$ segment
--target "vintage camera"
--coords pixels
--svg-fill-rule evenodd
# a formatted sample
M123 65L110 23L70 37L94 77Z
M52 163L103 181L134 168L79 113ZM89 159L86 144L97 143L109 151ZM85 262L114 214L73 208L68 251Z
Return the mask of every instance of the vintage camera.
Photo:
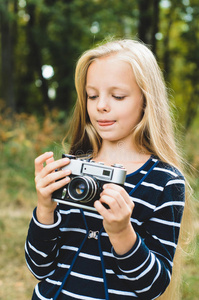
M82 208L91 210L95 210L93 203L98 199L101 192L105 183L112 183L117 184L123 186L126 176L126 171L122 165L116 164L112 166L107 166L102 163L98 163L91 161L87 159L80 159L75 156L63 154L62 157L67 157L71 160L69 164L61 169L70 169L72 172L70 176L71 180L68 184L61 188L55 191L52 196L52 199L57 202L66 204Z

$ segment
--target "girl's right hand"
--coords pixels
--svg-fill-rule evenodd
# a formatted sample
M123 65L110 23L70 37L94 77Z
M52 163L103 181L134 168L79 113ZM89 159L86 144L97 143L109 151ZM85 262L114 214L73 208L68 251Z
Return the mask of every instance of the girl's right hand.
M60 159L55 161L53 156L53 152L46 152L35 159L35 183L38 197L37 212L36 211L38 221L43 224L54 224L54 211L57 205L57 203L52 200L52 193L56 190L60 188L69 183L70 179L69 176L72 172L68 169L63 170L59 169L69 164L70 160L67 158Z

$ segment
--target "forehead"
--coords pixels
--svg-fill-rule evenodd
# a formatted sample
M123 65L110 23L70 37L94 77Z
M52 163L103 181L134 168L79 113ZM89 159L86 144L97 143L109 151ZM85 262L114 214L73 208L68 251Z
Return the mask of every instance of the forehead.
M87 85L91 82L96 82L96 83L101 80L116 81L124 81L135 80L132 67L131 64L122 58L117 54L113 54L115 55L112 55L95 59L90 65L87 72Z
M112 67L119 68L123 69L123 68L127 69L127 68L132 71L132 68L130 62L128 62L125 58L118 54L112 54L110 55L97 58L96 57L90 65L88 69L96 68L101 69L108 67Z

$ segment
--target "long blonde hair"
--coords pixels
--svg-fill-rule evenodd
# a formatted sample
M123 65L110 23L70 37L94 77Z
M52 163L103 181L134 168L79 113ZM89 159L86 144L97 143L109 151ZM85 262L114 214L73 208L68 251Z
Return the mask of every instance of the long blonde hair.
M168 101L167 92L161 71L153 54L144 44L134 40L119 40L110 42L87 51L81 56L76 66L75 81L77 95L77 99L71 129L71 136L70 149L73 154L77 151L87 152L90 151L98 152L101 146L101 139L91 124L87 112L86 103L87 103L85 87L86 83L87 70L93 61L102 57L117 54L118 59L128 62L132 67L137 83L142 91L144 97L145 105L142 119L133 132L133 138L137 146L138 150L154 154L164 161L176 166L180 167L178 155L176 149L173 130Z
M70 154L80 154L97 153L101 146L102 140L90 122L87 110L87 97L85 87L88 68L93 61L102 57L108 56L116 54L118 58L130 64L134 73L136 81L142 92L144 99L143 117L134 130L132 137L139 151L156 155L163 161L168 163L176 167L182 171L182 161L177 149L176 144L167 91L162 73L154 56L150 49L140 41L126 39L112 41L105 43L85 52L80 58L77 63L75 77L75 82L77 94L77 100L72 121L70 133L71 138L70 143ZM175 255L175 259L172 281L164 294L158 299L172 300L176 300L180 299L179 288L179 278L181 273L179 261L181 257L181 248L179 245ZM186 212L184 212L184 220L186 217ZM185 211L187 211L188 205L186 205Z

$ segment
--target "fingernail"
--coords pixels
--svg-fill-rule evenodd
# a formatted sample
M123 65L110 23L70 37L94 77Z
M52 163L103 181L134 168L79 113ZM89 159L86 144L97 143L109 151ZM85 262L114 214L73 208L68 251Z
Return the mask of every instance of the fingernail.
M70 174L70 170L69 169L65 169L63 170L64 174L65 176L66 174L66 176Z
M53 155L55 154L51 151L47 152L48 155L51 156L49 155Z
M65 162L69 162L69 158L63 158L64 163Z
M67 183L70 181L70 177L66 177L65 179Z

